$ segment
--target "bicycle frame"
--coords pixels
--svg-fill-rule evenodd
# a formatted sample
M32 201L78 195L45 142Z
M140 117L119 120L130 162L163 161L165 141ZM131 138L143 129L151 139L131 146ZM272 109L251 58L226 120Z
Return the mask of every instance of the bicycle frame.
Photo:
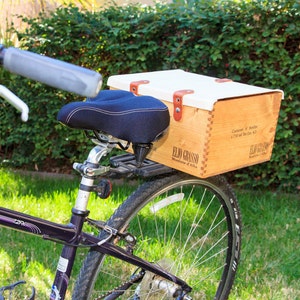
M105 254L110 255L134 265L144 270L160 276L182 287L185 292L189 292L191 289L186 283L177 277L167 272L158 266L148 262L115 245L109 241L119 233L112 228L108 228L110 234L107 238L102 239L82 231L82 227L89 213L87 209L88 199L93 186L95 173L99 173L107 171L106 167L99 166L98 161L111 150L110 144L102 144L94 147L91 151L87 160L84 164L73 164L75 168L88 175L83 176L81 182L75 206L72 210L72 215L69 224L65 225L52 222L26 214L0 207L0 226L6 227L41 237L46 240L63 243L64 245L60 256L50 297L51 300L64 299L75 258L77 248L81 246L88 247Z
M64 244L58 263L55 277L50 295L50 300L64 300L74 262L77 248L82 246L91 248L104 254L110 255L134 265L142 269L160 276L182 287L182 295L192 290L185 282L162 269L158 266L148 262L117 246L110 242L116 236L122 236L115 228L105 227L111 233L103 239L81 231L89 213L87 207L90 194L94 190L94 180L97 176L107 172L110 168L99 165L99 161L119 143L123 141L102 141L90 151L87 161L82 164L74 164L73 168L83 174L77 197L72 213L69 224L65 225L52 222L26 214L5 208L0 207L0 225L5 227L41 237L46 240ZM99 92L102 82L102 76L96 72L47 57L11 47L6 49L0 43L0 65L11 72L36 80L56 88L79 94L86 97L95 97ZM4 87L0 85L0 95L21 112L23 121L28 119L28 107L24 102ZM177 299L184 299L180 295ZM31 65L35 66L34 71Z

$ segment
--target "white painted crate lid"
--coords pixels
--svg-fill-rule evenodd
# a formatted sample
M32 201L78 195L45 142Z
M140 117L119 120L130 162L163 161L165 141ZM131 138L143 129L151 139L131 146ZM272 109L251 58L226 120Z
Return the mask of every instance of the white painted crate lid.
M183 100L184 105L195 107L206 110L212 111L215 102L226 99L254 95L268 93L277 91L281 92L283 98L283 92L279 90L275 90L259 87L249 85L231 81L219 82L218 78L195 74L178 69L174 70L170 70L150 72L139 73L120 75L115 75L108 78L108 87L129 91L131 82L145 80L150 82L146 84L142 84L138 86L138 94L152 96L158 99L166 101L173 102L173 98L174 92L181 90L193 90L193 93L184 95Z

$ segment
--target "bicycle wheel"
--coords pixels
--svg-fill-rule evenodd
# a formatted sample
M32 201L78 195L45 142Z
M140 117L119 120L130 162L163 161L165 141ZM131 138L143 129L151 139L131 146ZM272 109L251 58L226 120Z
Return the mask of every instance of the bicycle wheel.
M194 289L189 296L193 299L227 299L234 280L240 255L241 225L240 210L234 193L223 177L217 176L204 180L180 173L171 176L154 180L143 184L117 209L108 222L109 225L122 231L126 230L136 237L137 243L134 249L134 254L162 266L175 275L186 281ZM104 297L107 292L113 290L129 279L135 273L137 268L125 262L101 254L91 250L85 259L74 289L73 299L116 299ZM159 289L155 275L146 273L140 283L133 286L117 299L174 299L170 291L171 284L164 284L164 289Z

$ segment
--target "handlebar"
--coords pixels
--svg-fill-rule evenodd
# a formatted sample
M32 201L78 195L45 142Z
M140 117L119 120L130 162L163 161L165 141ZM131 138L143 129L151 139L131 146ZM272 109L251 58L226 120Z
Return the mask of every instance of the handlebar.
M26 103L24 102L3 85L0 85L0 97L4 98L4 99L12 105L19 111L21 112L21 117L22 121L26 122L28 119L29 108L28 107Z
M11 72L46 84L53 87L87 97L95 97L98 93L102 84L102 78L100 74L94 71L42 55L36 54L28 51L17 49L12 47L6 48L0 44L0 67L2 64L4 68ZM8 102L21 112L21 118L25 123L28 119L28 114L29 110L27 104L25 103L4 86L0 85L0 97L4 98Z
M68 63L41 55L11 47L5 49L4 46L0 45L0 65L2 64L4 68L11 72L46 84L53 87L87 97L95 97L98 93L102 84L102 78L100 74L94 71Z

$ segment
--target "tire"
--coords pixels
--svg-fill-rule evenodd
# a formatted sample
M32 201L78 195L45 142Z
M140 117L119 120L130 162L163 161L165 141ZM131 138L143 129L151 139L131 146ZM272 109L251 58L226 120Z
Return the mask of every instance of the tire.
M217 176L204 180L181 173L147 182L142 185L120 205L108 222L109 225L122 231L126 230L136 237L137 243L134 249L134 254L149 261L157 263L188 283L194 290L188 295L193 299L227 299L234 280L240 255L241 235L241 223L240 210L234 193L223 177ZM129 280L131 275L136 271L136 267L121 261L90 250L83 264L74 289L73 300L94 299L106 299L99 296ZM133 286L117 299L174 299L166 290L162 291L153 288L156 277L146 273L141 283ZM154 293L150 298L149 293Z

